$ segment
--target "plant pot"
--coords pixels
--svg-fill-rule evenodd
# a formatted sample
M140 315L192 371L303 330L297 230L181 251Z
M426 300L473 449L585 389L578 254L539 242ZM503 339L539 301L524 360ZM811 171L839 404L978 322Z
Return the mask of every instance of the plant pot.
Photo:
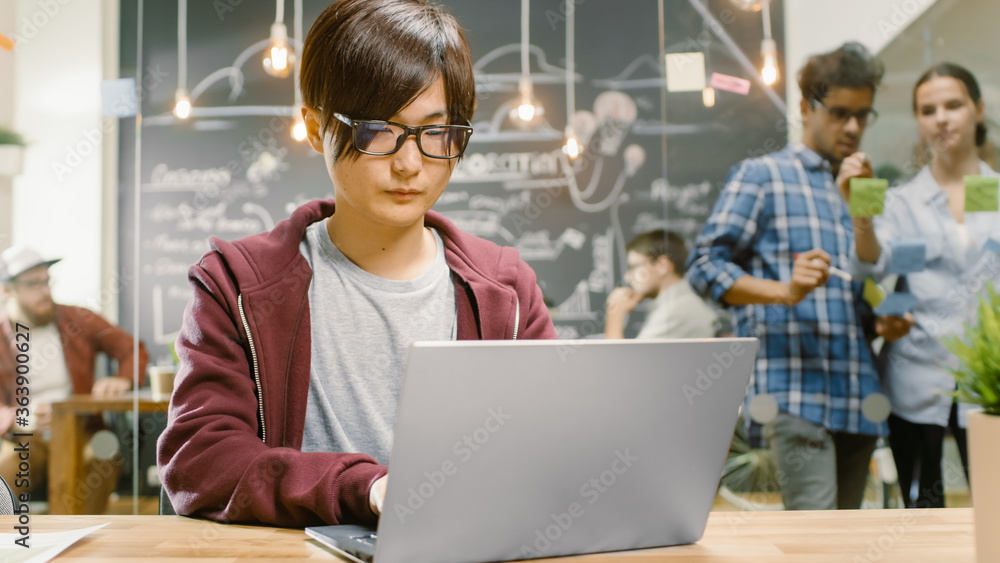
M24 146L16 145L0 145L0 176L15 176L21 173L23 169Z
M997 446L1000 442L1000 416L986 414L982 411L974 411L969 414L968 429L971 487L974 515L977 563L995 563L1000 561L1000 484L1000 477L995 469L1000 465L1000 450Z

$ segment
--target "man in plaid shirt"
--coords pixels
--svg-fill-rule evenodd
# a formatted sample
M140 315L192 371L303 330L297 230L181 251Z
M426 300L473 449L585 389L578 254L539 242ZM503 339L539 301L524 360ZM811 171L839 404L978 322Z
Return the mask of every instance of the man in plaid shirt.
M840 172L848 158L863 166L849 168L855 176L873 176L866 157L857 151L864 130L877 116L871 106L884 69L860 44L848 43L827 54L812 56L801 72L803 139L775 153L742 161L731 170L724 188L688 259L688 279L697 292L735 310L737 335L760 337L761 347L743 415L751 422L751 440L759 443L761 426L777 459L782 497L787 509L859 508L861 502L870 459L888 411L861 319L871 311L862 298L861 283L830 276L830 266L849 271L853 234L852 218L837 186L851 179ZM909 326L898 318L878 319L877 331L897 339Z

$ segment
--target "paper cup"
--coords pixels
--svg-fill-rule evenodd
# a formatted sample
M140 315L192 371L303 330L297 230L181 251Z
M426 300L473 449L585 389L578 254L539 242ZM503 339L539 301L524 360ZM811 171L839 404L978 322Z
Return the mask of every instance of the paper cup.
M149 366L149 371L151 392L153 400L157 401L168 400L172 394L176 370L176 366Z

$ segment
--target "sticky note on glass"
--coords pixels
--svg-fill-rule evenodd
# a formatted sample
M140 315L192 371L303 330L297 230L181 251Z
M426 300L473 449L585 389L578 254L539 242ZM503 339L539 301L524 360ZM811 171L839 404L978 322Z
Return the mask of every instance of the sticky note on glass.
M965 190L965 212L996 212L1000 210L1000 178L995 177L973 176L964 176Z
M891 243L891 252L888 267L889 274L904 274L922 271L926 268L926 245L924 241L918 240L899 240Z
M704 53L700 52L691 52L687 53L674 53L666 55L667 91L672 92L703 91L706 85L706 77Z
M851 178L849 187L850 191L849 212L852 217L870 217L881 215L884 210L885 198L889 180L876 178Z
M137 112L136 78L125 78L123 79L105 80L101 82L102 117L114 117L121 118L135 116Z
M864 283L863 292L863 297L873 309L878 308L886 297L886 292L871 278L866 278Z
M899 292L889 294L875 310L876 315L883 316L902 316L911 311L916 303L916 297L909 293Z
M723 90L746 96L750 91L751 85L750 81L740 78L718 73L712 73L709 84L716 89Z

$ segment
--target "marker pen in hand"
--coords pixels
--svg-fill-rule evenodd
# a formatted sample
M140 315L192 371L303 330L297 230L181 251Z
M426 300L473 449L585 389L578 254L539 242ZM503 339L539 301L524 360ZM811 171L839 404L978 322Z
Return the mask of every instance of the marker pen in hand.
M850 274L836 267L830 266L829 271L830 274L843 280L848 283L853 282L853 276Z
M829 274L839 278L846 282L850 283L853 282L853 277L851 274L833 266L829 266L828 269ZM820 265L824 263L818 259L813 259L812 262ZM799 255L797 252L792 258L797 259Z

